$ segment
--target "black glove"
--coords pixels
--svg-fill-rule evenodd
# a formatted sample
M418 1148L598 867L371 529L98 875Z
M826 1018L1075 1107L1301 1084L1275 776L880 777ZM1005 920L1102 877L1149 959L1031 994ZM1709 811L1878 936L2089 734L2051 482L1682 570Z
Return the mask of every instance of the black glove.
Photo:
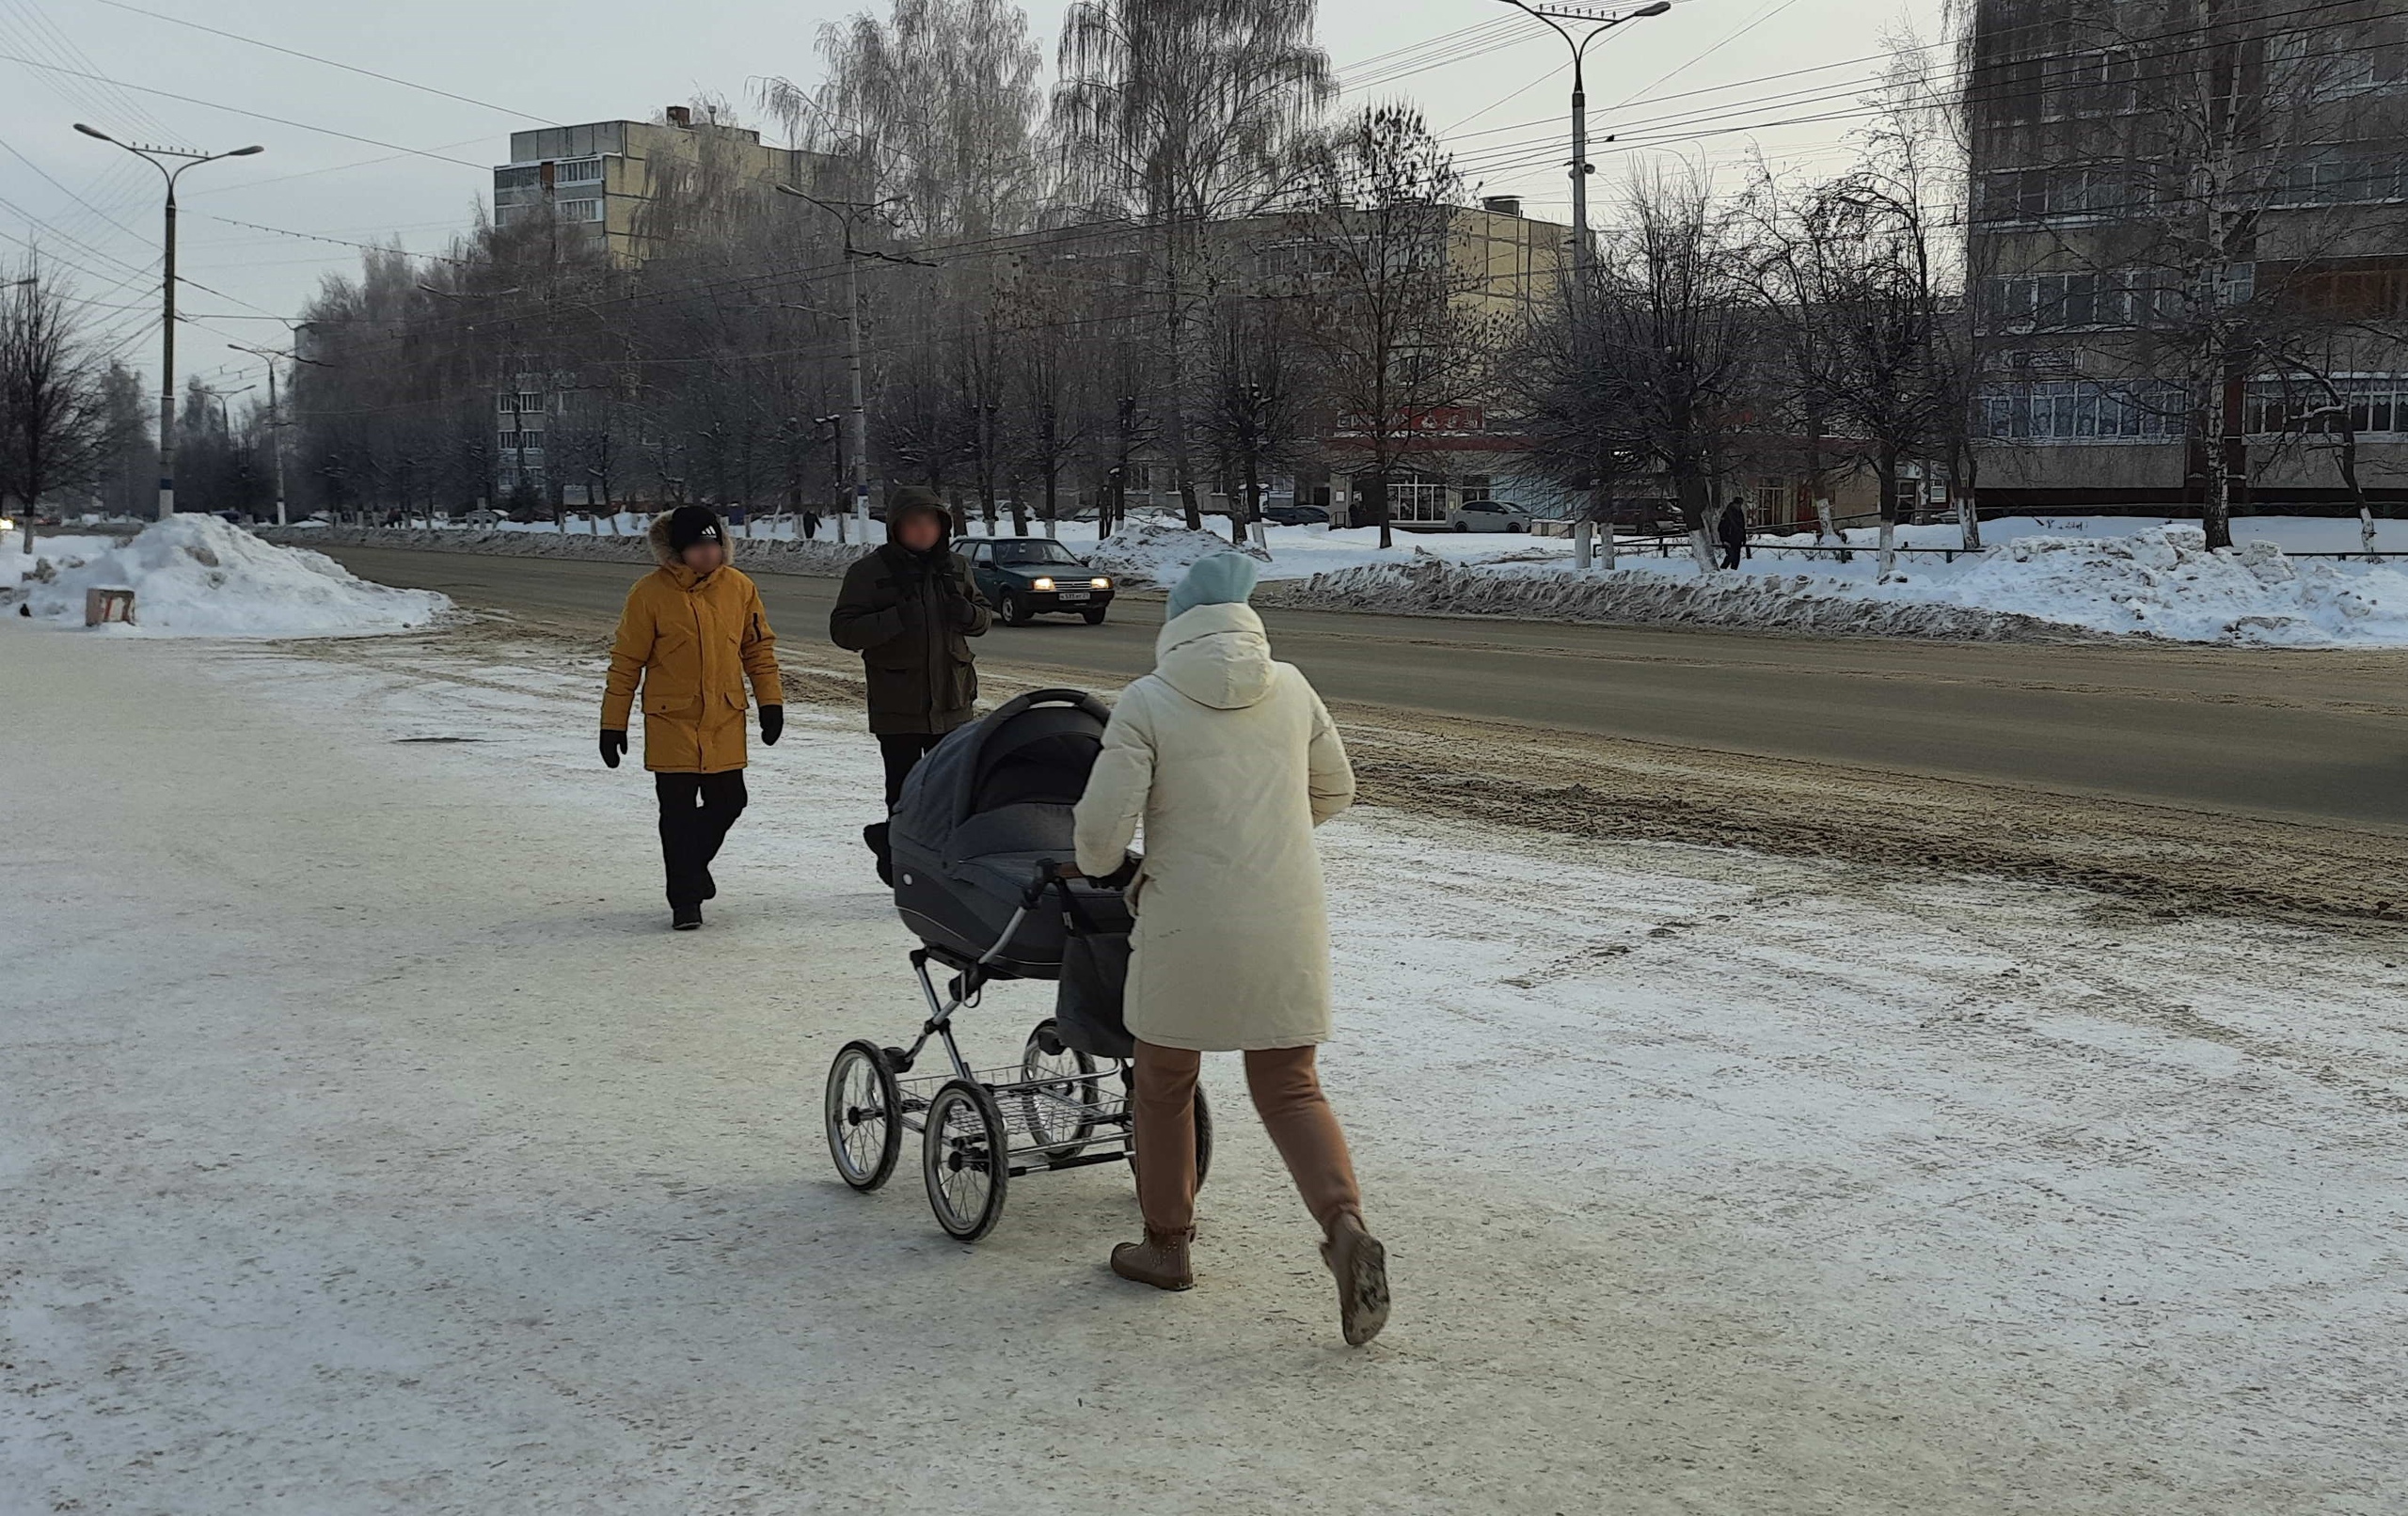
M764 704L759 707L760 729L763 743L768 746L774 746L782 734L784 725L784 710L781 704Z
M628 734L625 729L603 729L600 734L599 745L601 758L606 766L615 769L619 765L621 756L628 750Z
M1136 854L1125 854L1121 865L1110 874L1096 878L1094 882L1113 889L1125 890L1133 880L1143 860Z

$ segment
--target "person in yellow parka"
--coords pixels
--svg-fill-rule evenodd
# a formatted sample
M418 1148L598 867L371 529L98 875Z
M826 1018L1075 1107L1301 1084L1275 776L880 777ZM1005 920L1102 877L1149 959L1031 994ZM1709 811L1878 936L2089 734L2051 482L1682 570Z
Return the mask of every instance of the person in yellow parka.
M720 518L705 506L682 506L655 519L648 537L658 568L631 588L614 640L602 710L600 750L604 765L615 769L627 750L630 717L641 680L644 727L644 765L655 776L668 895L675 930L700 927L702 902L717 894L709 866L746 802L745 680L759 706L763 743L774 746L783 729L783 694L772 633L752 580L728 563L731 545Z

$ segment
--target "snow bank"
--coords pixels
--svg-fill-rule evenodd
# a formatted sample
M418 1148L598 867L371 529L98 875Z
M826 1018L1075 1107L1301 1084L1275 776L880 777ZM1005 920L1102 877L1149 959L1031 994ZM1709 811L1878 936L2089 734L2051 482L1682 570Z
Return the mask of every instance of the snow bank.
M35 561L12 555L18 569L2 593L40 620L81 625L87 588L120 586L135 590L137 625L114 629L137 636L287 637L398 630L425 625L452 607L449 598L434 592L396 589L361 580L324 554L275 545L209 514L182 514L150 527L124 543L67 537L39 544Z
M2023 640L2104 634L2253 646L2408 646L2408 571L2285 558L2271 542L2210 553L2196 527L2160 526L2115 537L2026 537L1952 564L1918 558L1884 583L1873 579L1870 559L1815 573L1699 575L1684 561L1625 557L1618 572L1579 575L1556 562L1460 564L1419 550L1407 562L1344 569L1258 592L1268 604L1408 613L1493 615L1580 622L1689 624L1840 635L1902 635L1984 640Z
M1258 604L1408 614L1488 615L1570 622L1641 624L1677 624L1834 635L1898 635L1977 640L2033 640L2067 636L2070 630L2035 618L1949 605L1869 602L1806 575L1719 575L1708 578L1634 571L1576 575L1554 570L1458 563L1418 549L1407 562L1354 567L1259 587L1254 595Z
M1125 522L1117 531L1095 545L1086 555L1093 565L1121 578L1167 585L1175 583L1196 561L1223 552L1240 552L1269 565L1273 556L1250 544L1238 545L1216 533L1190 529L1174 522L1149 518L1134 518Z
M2287 559L2274 542L2251 542L2237 549L2210 552L2197 527L2166 526L2115 538L2034 536L2016 540L1938 583L1922 583L1912 571L1873 591L1886 600L1937 598L2104 632L2138 634L2186 641L2303 647L2357 644L2408 645L2408 573L2394 567L2353 568L2321 561Z

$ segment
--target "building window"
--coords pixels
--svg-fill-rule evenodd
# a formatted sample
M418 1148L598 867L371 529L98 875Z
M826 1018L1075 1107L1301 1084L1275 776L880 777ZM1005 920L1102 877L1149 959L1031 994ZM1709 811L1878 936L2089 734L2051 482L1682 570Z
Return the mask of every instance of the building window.
M597 157L560 162L554 166L554 184L559 185L600 183L604 176L602 160Z
M1993 219L2050 219L2141 213L2159 197L2148 173L2130 164L2059 166L1994 171L1984 177L1980 204L1985 216Z
M600 223L604 218L603 210L604 202L598 198L563 198L556 202L558 213L562 220L577 223Z
M2290 166L2275 194L2274 204L2295 208L2335 205L2384 203L2408 198L2408 157L2367 150L2329 149Z
M2246 430L2254 435L2343 435L2343 416L2322 386L2298 381L2253 381L2248 389ZM2334 386L2347 410L2348 432L2358 436L2408 434L2408 375L2372 375L2368 376L2334 376Z
M2083 380L2048 380L2004 387L1983 394L1980 418L1984 434L1991 438L2055 442L2159 441L2186 435L2189 408L2186 394L2177 387L2147 382L2123 384Z
M2041 114L2048 118L2083 118L2131 113L2138 108L2137 78L2133 56L2117 49L2077 53L2050 61Z
M1448 487L1444 476L1418 474L1392 478L1387 484L1388 518L1393 525L1450 525L1450 506ZM1353 482L1354 494L1358 500L1364 497L1368 476L1357 475Z
M2037 331L2122 328L2149 324L2169 308L2147 271L2125 269L1993 276L1983 281L1982 295L1986 327L1992 331Z

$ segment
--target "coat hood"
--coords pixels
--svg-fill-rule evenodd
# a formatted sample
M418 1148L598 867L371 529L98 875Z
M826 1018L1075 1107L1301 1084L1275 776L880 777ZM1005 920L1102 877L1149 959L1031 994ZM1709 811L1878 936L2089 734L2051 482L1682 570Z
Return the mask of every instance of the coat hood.
M928 552L940 555L952 547L955 539L956 526L952 510L932 496L926 498L914 498L891 501L886 512L888 542L898 553L910 553L895 537L895 530L907 517L916 513L927 513L937 517L940 532L937 544Z
M652 554L658 567L673 574L682 571L684 567L677 555L671 549L669 536L672 513L664 512L655 517L648 529L647 538ZM737 540L734 533L722 531L721 536L725 562L732 564L735 556Z
M1158 635L1156 674L1182 696L1212 708L1228 710L1253 706L1271 693L1277 672L1261 621L1252 608L1240 602L1198 606L1167 622Z

